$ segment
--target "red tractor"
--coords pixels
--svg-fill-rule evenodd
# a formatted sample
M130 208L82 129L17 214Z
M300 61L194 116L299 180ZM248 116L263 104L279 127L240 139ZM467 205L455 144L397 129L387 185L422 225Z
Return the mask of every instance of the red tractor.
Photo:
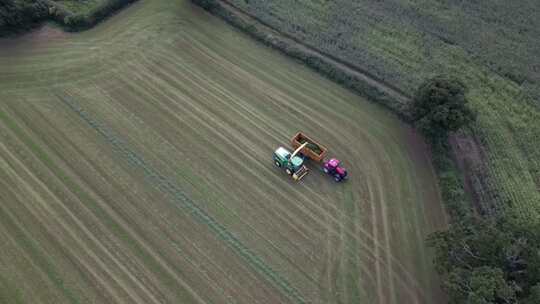
M345 180L347 177L347 173L346 169L341 166L341 164L340 160L333 158L329 160L324 162L323 167L323 171L327 174L332 175L335 181L338 182Z

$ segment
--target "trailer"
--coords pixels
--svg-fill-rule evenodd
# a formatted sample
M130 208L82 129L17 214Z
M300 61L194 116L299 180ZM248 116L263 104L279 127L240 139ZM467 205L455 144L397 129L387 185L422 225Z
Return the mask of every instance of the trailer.
M325 160L325 156L327 155L328 149L308 136L301 132L298 132L292 137L291 142L292 147L301 153L303 157L308 158L315 162L320 163L322 168L323 172L333 177L336 182L340 182L348 178L348 173L346 169L341 166L341 161L335 158L332 158L328 160Z
M297 132L291 140L291 144L294 149L298 149L304 145L304 146L300 151L304 156L316 162L322 162L324 159L328 151L328 149L308 136L301 132Z

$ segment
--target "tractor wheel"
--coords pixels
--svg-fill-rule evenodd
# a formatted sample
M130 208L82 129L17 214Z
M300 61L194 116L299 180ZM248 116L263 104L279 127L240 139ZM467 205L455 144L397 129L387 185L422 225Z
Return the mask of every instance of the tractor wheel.
M328 174L329 173L329 169L325 167L323 169L324 173Z
M281 167L281 163L280 162L276 160L274 163L276 167Z
M292 175L293 173L291 169L287 168L285 170L288 175Z
M337 182L339 182L343 179L342 178L339 174L335 174L334 176L334 180Z

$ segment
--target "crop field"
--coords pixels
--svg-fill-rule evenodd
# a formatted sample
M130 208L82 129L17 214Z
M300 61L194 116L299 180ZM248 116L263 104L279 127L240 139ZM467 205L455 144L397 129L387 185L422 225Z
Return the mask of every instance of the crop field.
M16 39L0 40L0 303L432 303L445 302L424 239L429 233L447 226L433 170L423 142L406 126L387 111L351 93L280 54L257 43L187 1L141 0L90 31L71 35L48 26ZM310 163L311 172L298 184L272 165L271 154L278 145L289 146L290 137L300 129L330 148L330 154L343 160L350 174L350 181L338 185Z
M479 114L479 119L472 132L480 141L485 166L471 168L473 172L478 172L473 185L484 213L506 214L521 221L540 221L540 93L540 20L537 0L513 1L435 1L431 0L411 1L398 0L380 1L298 1L228 0L233 4L284 33L291 35L307 44L368 71L384 81L391 84L412 95L421 82L438 74L456 75L466 83L470 90L469 97Z

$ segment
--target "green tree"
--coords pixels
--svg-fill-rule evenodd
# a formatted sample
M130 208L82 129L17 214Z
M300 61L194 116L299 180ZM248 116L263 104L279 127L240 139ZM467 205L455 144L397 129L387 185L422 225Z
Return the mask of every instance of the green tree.
M451 303L483 304L508 303L516 303L516 293L517 287L511 282L505 280L503 269L484 266L471 270L458 268L452 271L445 282L445 286L451 298Z
M427 81L420 86L414 98L412 113L416 127L432 140L442 140L446 139L449 132L453 132L474 121L476 117L475 113L469 108L465 93L466 93L465 86L457 79L445 76L438 76Z
M518 303L539 303L540 293L540 230L538 225L529 227L509 223L502 220L487 220L470 217L458 222L453 222L447 231L437 232L430 237L427 243L435 249L435 257L434 262L438 272L442 275L443 283L452 303Z
M43 1L39 0L0 0L0 35L12 33L26 29L35 23L47 17L48 13L47 7Z

